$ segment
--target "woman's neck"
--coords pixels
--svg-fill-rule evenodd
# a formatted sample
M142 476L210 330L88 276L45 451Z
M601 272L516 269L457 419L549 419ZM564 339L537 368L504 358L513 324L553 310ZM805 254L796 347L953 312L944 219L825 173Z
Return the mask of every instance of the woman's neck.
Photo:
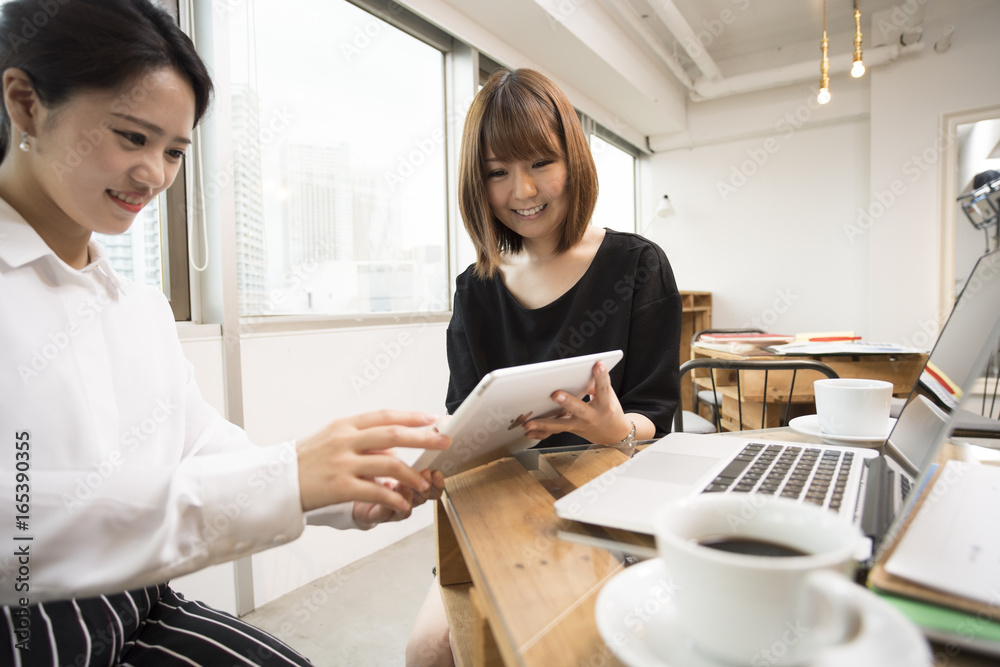
M91 232L69 220L59 207L46 196L35 180L29 177L29 170L18 165L16 156L9 153L0 165L0 197L18 212L60 259L73 268L82 269L89 263L89 245Z
M534 239L523 238L522 243L519 260L520 261L531 263L544 263L552 260L564 253L559 248L560 236L547 237Z
M580 241L565 252L556 252L555 244L541 245L536 238L529 252L523 252L505 258L499 268L501 278L511 295L526 308L535 309L552 302L575 285L586 272L593 260L605 236L605 229L589 226Z

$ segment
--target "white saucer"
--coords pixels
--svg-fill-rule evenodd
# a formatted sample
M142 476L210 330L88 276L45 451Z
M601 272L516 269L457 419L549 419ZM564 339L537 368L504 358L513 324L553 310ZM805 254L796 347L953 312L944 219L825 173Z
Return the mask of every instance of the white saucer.
M672 601L673 581L661 559L650 559L627 568L611 579L598 594L595 607L596 625L601 636L611 651L628 667L720 667L719 663L698 651L676 622L676 610ZM848 665L852 667L882 667L887 664L896 667L929 667L932 663L932 656L927 642L917 628L896 609L865 588L857 586L858 596L857 601L862 617L860 630L852 640L828 650L804 667L830 667Z
M846 436L825 434L820 431L817 414L796 417L787 424L794 430L807 435L819 437L828 444L842 446L867 447L879 447L885 442L896 423L896 418L889 418L885 432L881 435L863 436Z

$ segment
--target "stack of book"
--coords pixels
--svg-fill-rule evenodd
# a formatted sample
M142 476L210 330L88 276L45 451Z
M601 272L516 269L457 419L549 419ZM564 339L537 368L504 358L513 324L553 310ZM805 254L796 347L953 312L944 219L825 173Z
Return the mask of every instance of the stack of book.
M787 335L764 333L715 333L701 335L695 343L696 347L744 355L749 355L758 353L766 354L765 348L790 343L795 340L795 335Z

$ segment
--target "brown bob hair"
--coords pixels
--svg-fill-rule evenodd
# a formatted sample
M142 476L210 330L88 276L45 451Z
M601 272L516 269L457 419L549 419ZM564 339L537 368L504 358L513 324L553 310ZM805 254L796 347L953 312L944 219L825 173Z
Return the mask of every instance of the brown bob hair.
M490 77L475 98L467 115L462 140L459 173L459 206L464 223L477 251L475 274L482 279L494 276L499 266L501 253L518 253L522 248L523 238L505 226L494 216L488 201L485 182L486 167L485 160L487 146L503 161L534 160L541 156L561 156L566 160L569 207L558 248L559 253L566 251L582 238L591 219L598 195L598 182L596 168L577 114L565 94L544 75L529 69L518 69L513 71L499 70Z

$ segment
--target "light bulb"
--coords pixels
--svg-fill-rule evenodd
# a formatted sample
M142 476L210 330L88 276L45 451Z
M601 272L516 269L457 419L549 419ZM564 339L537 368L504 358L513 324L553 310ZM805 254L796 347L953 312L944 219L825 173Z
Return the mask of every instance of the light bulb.
M853 64L851 72L852 77L858 78L864 75L865 69L862 59L862 37L860 21L860 11L856 0L854 13L855 29L854 41Z
M821 67L820 88L817 100L819 104L825 104L830 101L829 82L828 37L827 36L825 22L825 0L824 1L824 25L823 36L821 42Z

